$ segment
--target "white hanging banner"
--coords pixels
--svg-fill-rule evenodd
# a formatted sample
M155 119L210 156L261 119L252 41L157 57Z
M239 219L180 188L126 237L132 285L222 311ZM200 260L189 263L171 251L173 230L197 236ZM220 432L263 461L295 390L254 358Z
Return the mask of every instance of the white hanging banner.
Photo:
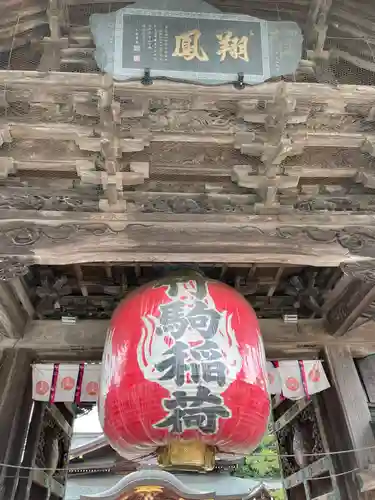
M101 363L93 364L83 364L33 364L33 399L37 401L56 402L79 402L95 403L98 397L101 367ZM309 396L327 389L330 385L321 362L316 360L301 361L295 360L287 360L285 361L273 362L267 361L268 390L270 394L280 394L287 399L296 400Z
M276 368L272 361L267 361L267 369L268 389L270 394L280 394L281 392L281 381L279 371L277 367Z
M280 361L278 369L279 371L281 382L281 393L285 398L293 400L303 398L305 395L299 362L299 361L290 360L286 361Z
M330 385L321 362L319 361L310 360L308 361L304 361L304 365L305 369L308 393L312 395L313 394L320 392L330 387Z
M76 392L79 369L79 365L73 364L58 364L58 373L56 379L55 389L54 394L54 402L74 402Z
M54 372L54 364L37 364L33 365L32 376L32 385L33 383L32 394L33 400L48 402L50 401L51 392L53 376Z
M83 374L81 382L80 399L81 402L96 402L98 397L99 391L99 383L100 379L101 365L95 364L97 365L84 365L83 370Z

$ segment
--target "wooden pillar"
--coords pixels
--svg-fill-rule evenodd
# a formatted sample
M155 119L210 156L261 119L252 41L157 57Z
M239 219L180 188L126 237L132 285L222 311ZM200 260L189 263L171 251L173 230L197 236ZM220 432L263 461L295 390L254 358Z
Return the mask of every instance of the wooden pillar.
M30 352L26 350L21 350L9 349L4 351L0 363L0 463L18 466L21 464L24 444L29 425L29 418L31 414L32 403L31 390L31 359ZM7 467L0 467L0 500L13 500L18 479L18 469Z
M22 462L22 466L26 468L35 467L35 461L37 453L38 443L40 439L43 424L43 420L46 408L46 403L36 402L33 408L32 418L30 423L29 432L27 438L25 451ZM16 491L15 500L27 500L30 498L30 494L33 481L33 471L29 469L22 469L20 473L21 478L18 482Z
M15 488L15 494L12 500L55 500L64 498L66 484L70 445L72 434L72 425L75 415L63 404L51 404L36 402L33 406L32 416L25 444L25 450L23 455L22 466L26 468L21 471L20 478Z
M351 452L340 454L335 457L336 473L345 473L349 471L354 471L340 477L340 490L346 492L346 497L344 493L342 498L375 500L375 491L370 484L363 484L363 477L367 476L372 474L372 467L375 463L375 441L370 422L371 418L366 395L363 387L354 361L348 349L341 347L327 347L325 351L325 359L332 386L329 390L323 392L321 396L324 409L324 420L326 424L329 438L331 451L352 450L359 450Z

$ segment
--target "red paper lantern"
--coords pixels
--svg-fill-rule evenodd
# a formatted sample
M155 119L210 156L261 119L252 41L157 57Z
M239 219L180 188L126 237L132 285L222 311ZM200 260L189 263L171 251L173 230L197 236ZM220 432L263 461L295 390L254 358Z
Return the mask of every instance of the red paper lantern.
M195 272L148 284L129 295L117 308L110 323L103 359L99 403L99 413L104 432L114 448L124 457L144 456L156 450L162 450L174 443L183 444L186 453L192 443L212 450L244 454L253 450L260 442L266 431L270 412L270 404L266 381L267 374L263 346L256 315L244 297L223 283L209 280Z

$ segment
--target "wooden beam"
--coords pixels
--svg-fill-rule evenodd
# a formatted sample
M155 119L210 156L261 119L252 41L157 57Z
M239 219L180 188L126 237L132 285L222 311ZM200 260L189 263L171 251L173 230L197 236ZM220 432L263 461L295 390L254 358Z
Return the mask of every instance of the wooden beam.
M152 87L145 88L140 82L125 81L123 82L114 82L115 91L130 92L133 97L140 96L143 100L147 95L173 97L184 95L213 99L217 98L238 101L260 99L273 99L280 82L270 82L246 88L240 92L233 91L233 86L229 84L214 88L210 87L180 83L155 81ZM30 89L33 85L41 90L46 90L50 87L57 87L60 92L71 92L72 88L85 92L92 92L104 86L105 78L102 74L76 73L62 73L56 72L42 73L34 71L25 71L4 70L0 72L0 85L4 85L9 89L16 85L19 89ZM375 97L375 87L360 85L343 85L333 86L329 84L299 83L286 83L286 91L291 97L303 99L307 98L316 103L322 103L334 101L348 103L373 104Z
M375 255L375 231L373 215L339 212L329 214L297 213L273 216L249 215L237 215L116 213L60 212L46 211L0 210L0 258L7 258L11 255L18 259L45 265L57 265L96 262L186 262L269 263L322 266L337 266L344 261L355 261Z
M373 227L373 216L342 213L316 215L311 213L271 216L216 215L132 214L26 211L18 210L0 210L0 258L12 255L45 265L93 262L131 262L168 261L223 262L299 264L327 266L335 266L345 260L361 259L362 255L371 256L374 251L372 243L375 238Z
M322 321L317 319L300 321L296 324L288 324L280 319L261 319L259 322L268 358L273 359L291 358L298 359L316 358L324 346L332 346L333 348L346 347L356 356L365 356L375 351L375 341L372 324L361 330L361 334L348 337L333 337L326 332ZM39 359L53 359L57 360L82 359L95 361L101 359L104 343L109 322L105 320L85 320L79 321L75 324L64 324L60 321L52 320L36 320L30 324L22 339L17 340L16 349L32 349ZM0 337L0 350L14 346L14 341L5 337Z
M339 212L330 214L298 213L274 216L248 215L217 215L197 214L181 215L177 214L58 212L48 211L0 210L0 258L7 258L12 255L21 261L26 260L30 263L57 265L96 262L185 262L272 263L321 266L336 266L345 261L354 261L375 255L375 231L373 215Z
M310 129L302 129L290 132L285 144L273 146L272 152L264 142L265 138L263 133L256 134L251 133L251 137L247 137L238 131L230 129L216 132L211 128L202 126L197 132L182 128L177 131L156 131L150 130L146 123L139 136L136 129L130 132L133 137L122 137L118 139L119 153L140 152L152 142L188 143L221 145L226 146L235 146L244 154L264 157L268 154L278 159L278 155L283 155L280 160L288 156L300 155L305 147L331 147L348 149L361 148L366 141L371 144L375 144L375 135L366 133L360 130L360 124L353 126L353 130L338 132L334 130L322 131ZM99 127L92 127L67 123L57 123L42 121L37 123L29 122L26 117L23 121L17 121L10 117L0 124L1 128L7 127L10 138L8 142L15 140L42 140L73 141L80 150L96 152L102 151L105 139L103 135L98 133ZM10 172L13 168L30 169L30 163L17 164L14 168L11 164L11 159L6 159L10 166ZM65 168L71 168L71 164L67 163ZM207 134L201 134L203 130Z

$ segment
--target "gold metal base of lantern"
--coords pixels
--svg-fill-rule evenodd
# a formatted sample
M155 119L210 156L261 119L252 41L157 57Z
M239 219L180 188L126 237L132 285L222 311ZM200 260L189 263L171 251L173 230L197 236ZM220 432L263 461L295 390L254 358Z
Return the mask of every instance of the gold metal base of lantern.
M171 469L185 471L196 471L207 472L213 470L215 463L215 448L205 444L197 440L174 440L169 443L169 445L162 447L158 450L158 462L160 466L166 469Z

